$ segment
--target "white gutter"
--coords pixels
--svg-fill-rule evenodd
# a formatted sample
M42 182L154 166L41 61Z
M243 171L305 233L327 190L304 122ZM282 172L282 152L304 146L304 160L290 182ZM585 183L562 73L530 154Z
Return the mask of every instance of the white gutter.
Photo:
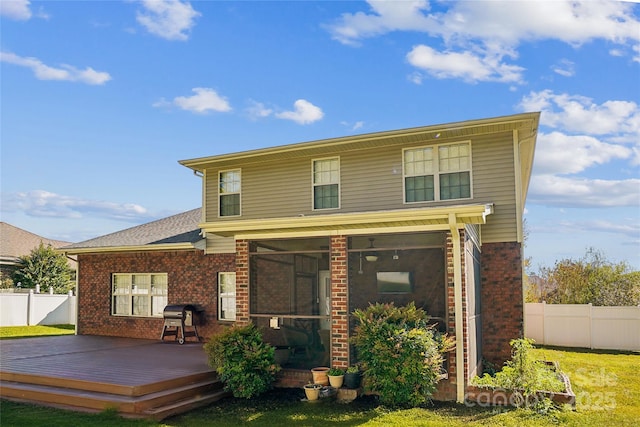
M462 295L462 270L461 261L460 238L459 230L456 224L457 223L456 214L449 214L449 222L452 239L453 249L454 296L455 322L456 362L456 400L459 404L464 402L464 342L463 313L462 306L463 302Z

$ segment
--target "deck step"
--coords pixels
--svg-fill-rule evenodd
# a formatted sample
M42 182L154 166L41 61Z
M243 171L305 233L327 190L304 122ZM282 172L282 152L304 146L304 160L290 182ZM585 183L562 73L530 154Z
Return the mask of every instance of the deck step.
M4 398L58 407L65 407L70 409L97 412L110 408L115 408L122 416L160 419L211 403L230 394L222 390L222 383L213 377L193 383L184 385L179 380L174 387L165 383L165 389L138 396L126 396L119 394L46 385L8 381L0 381L0 395Z
M211 371L205 371L166 380L153 382L141 385L129 385L117 384L87 380L81 380L64 378L64 388L103 393L115 394L125 396L141 396L175 387L186 385L208 380L214 380L218 377ZM57 387L61 382L61 378L54 376L49 376L38 374L32 374L5 372L0 372L0 383L17 383L37 385Z
M144 418L151 418L159 421L170 416L179 414L201 407L206 406L223 398L231 396L231 393L223 390L218 390L218 391L194 397L158 407L152 408L144 412Z

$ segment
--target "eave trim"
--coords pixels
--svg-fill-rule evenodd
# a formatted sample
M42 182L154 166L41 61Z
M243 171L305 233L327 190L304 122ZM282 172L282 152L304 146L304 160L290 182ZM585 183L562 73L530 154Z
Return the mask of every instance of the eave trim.
M55 251L69 255L79 254L94 253L130 252L165 251L191 250L196 249L196 243L169 243L167 244L157 244L135 245L116 246L106 247L71 248L67 249L61 248Z
M307 234L319 235L342 234L359 234L368 229L386 229L390 231L398 229L409 229L448 230L451 226L452 217L457 228L463 228L465 224L485 224L487 216L493 213L493 204L466 205L413 209L409 209L341 214L260 219L207 222L198 225L205 232L227 237L234 236L240 236L247 238L253 236Z

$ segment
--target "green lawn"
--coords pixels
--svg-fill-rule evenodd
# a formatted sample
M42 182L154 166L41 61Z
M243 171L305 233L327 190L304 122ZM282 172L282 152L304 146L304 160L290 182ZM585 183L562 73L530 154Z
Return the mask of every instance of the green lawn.
M32 326L20 326L0 327L0 339L9 339L42 336L69 335L74 334L75 330L75 325L51 325L47 326L37 325Z
M434 407L405 410L388 410L378 406L372 397L361 398L350 404L339 404L332 402L309 403L300 401L303 396L302 390L276 391L259 399L247 400L229 398L205 408L166 420L162 423L119 419L114 413L82 414L3 401L0 419L1 426L38 426L42 425L71 426L89 425L94 426L236 426L240 425L259 426L293 425L300 426L381 426L397 425L408 426L555 426L559 425L580 426L637 426L640 419L640 383L637 379L640 355L636 354L544 348L534 350L539 359L558 361L562 370L569 375L577 400L577 411L555 411L550 415L544 416L525 410L481 408L462 405L436 403Z

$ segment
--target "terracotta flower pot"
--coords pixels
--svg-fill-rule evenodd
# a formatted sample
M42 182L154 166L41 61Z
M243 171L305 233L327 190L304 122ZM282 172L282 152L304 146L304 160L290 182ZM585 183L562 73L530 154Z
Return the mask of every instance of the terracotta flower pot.
M327 374L330 368L326 367L318 367L311 369L311 371L313 379L313 384L329 385L328 375Z

